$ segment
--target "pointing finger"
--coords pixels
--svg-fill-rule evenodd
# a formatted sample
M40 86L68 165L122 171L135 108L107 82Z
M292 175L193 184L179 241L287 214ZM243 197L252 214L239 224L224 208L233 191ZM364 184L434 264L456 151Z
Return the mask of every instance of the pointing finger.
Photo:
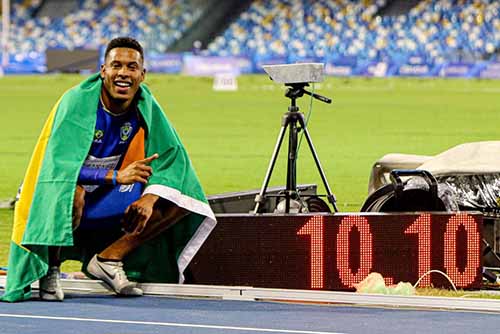
M159 157L159 155L160 154L156 153L152 155L151 156L146 158L140 161L142 161L142 162L147 164L151 163L151 162Z

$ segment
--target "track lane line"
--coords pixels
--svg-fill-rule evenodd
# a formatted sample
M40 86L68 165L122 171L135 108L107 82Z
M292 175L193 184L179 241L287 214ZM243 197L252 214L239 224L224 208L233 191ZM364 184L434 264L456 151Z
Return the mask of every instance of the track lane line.
M103 323L122 324L150 325L153 326L178 327L204 328L209 329L237 330L244 331L261 332L282 333L305 334L347 334L345 333L335 332L313 331L301 330L279 329L245 327L232 326L210 325L181 323L161 322L139 321L104 319L69 317L43 316L18 314L6 314L0 313L0 317L11 318L43 319L50 320L70 321L91 322Z

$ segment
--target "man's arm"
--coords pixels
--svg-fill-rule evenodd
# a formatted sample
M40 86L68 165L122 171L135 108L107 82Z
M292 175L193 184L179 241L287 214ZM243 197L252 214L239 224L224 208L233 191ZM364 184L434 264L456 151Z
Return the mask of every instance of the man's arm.
M158 154L154 154L144 159L135 161L127 166L122 170L117 171L113 170L101 169L82 167L79 178L79 184L132 184L138 182L146 184L153 171L149 164L154 160L158 158ZM150 218L153 213L153 208L159 197L153 194L145 194L126 208L124 219L124 229L128 232L134 234L141 234Z
M141 160L138 160L130 164L122 170L116 171L116 179L116 183L121 184L132 184L138 182L145 184L148 182L148 179L152 174L153 171L149 164L160 156L156 153L151 156ZM113 175L115 172L114 170L109 170L106 175L106 183L113 183Z
M146 194L127 207L123 220L124 224L124 228L127 232L135 234L141 234L150 218L153 213L153 208L159 197L153 194ZM141 160L136 161L130 164L125 168L116 173L116 182L120 184L131 184L136 182L147 183L148 179L152 174L153 171L149 164L160 156L156 153L151 156ZM106 176L108 180L113 178L114 171L110 170Z
M158 154L153 155L144 159L136 161L130 164L122 170L117 170L101 168L82 167L78 178L78 184L85 185L119 184L131 184L137 182L145 184L152 173L152 169L149 165L152 161L158 158Z
M80 173L78 179L78 184L85 185L100 185L108 183L107 176L109 170L105 168L93 168L85 166L81 168Z

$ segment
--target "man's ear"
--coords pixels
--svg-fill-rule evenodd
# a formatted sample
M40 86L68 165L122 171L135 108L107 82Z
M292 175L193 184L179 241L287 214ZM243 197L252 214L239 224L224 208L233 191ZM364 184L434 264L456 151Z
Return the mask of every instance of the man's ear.
M105 66L106 65L102 64L100 70L100 76L101 80L105 80L104 79Z
M147 72L146 68L143 68L142 71L142 80L140 81L144 81L145 80L146 72Z

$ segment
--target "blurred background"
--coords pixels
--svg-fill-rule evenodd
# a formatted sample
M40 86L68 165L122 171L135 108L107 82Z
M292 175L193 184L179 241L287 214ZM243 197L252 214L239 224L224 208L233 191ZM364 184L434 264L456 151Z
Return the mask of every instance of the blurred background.
M220 72L257 73L262 71L261 64L304 62L324 62L327 75L342 76L425 76L500 78L500 2L495 0L317 0L227 0L223 1L209 0L2 0L2 65L4 73L30 73L95 71L107 42L114 37L128 35L138 39L145 47L147 66L150 72L208 75Z

